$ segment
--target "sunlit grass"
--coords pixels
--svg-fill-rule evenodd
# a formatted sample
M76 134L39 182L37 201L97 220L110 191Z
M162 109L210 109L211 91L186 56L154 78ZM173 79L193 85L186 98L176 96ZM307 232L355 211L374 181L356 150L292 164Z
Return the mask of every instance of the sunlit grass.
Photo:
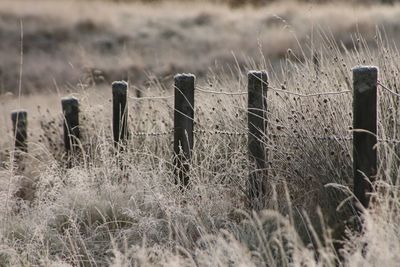
M336 266L337 262L347 266L396 266L399 261L398 254L400 237L396 227L400 222L398 186L398 167L397 144L380 142L378 146L380 167L378 178L374 184L377 192L370 210L365 212L365 230L360 234L351 231L343 232L345 221L349 227L354 216L348 201L337 211L338 205L350 195L352 183L351 156L351 140L322 140L311 137L329 136L346 137L351 135L352 116L351 67L365 64L380 66L380 83L397 92L399 55L396 49L381 38L377 32L376 50L370 50L361 37L355 37L355 47L344 51L328 37L323 44L320 70L316 73L311 56L303 55L304 61L295 60L302 55L288 55L281 70L272 69L261 61L231 74L217 75L209 73L207 83L197 84L204 91L242 92L246 90L246 69L268 69L270 76L270 88L268 92L268 134L264 140L269 153L268 198L265 211L256 214L247 209L246 182L248 170L246 135L246 94L230 95L196 91L195 104L195 143L190 174L192 187L183 193L175 184L172 163L172 134L173 98L146 100L130 99L130 127L133 132L165 132L160 136L132 136L127 148L118 162L114 153L110 127L110 103L103 99L92 105L89 91L78 94L81 100L84 158L72 169L63 168L59 133L61 117L43 113L39 118L43 123L34 135L42 134L47 141L31 142L28 160L37 162L24 173L14 173L6 166L1 171L1 240L0 257L2 265L73 265L105 265L124 266L147 265L176 266L264 266ZM386 139L397 139L398 97L385 90L379 90L379 136ZM142 92L143 96L170 96L168 88L155 82ZM319 92L338 92L350 90L349 93L325 96L297 97L275 89L308 94ZM29 177L33 179L26 188L33 196L26 200L16 198L16 193L27 185L23 181ZM234 132L238 135L221 135L218 131Z

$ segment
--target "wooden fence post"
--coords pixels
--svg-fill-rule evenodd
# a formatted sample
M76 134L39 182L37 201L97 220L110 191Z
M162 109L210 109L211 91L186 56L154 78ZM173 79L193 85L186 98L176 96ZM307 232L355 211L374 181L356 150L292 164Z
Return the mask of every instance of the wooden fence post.
M21 152L23 153L27 153L28 151L27 140L27 111L23 110L16 110L11 113L11 118L13 126L13 136L15 139L15 145L14 152L15 150L14 158L14 162L17 162L16 163L21 160Z
M174 77L175 83L175 88L174 92L175 96L174 111L174 161L176 180L175 178L175 183L179 185L182 189L188 186L189 182L189 178L188 173L191 156L191 152L193 148L193 132L194 110L194 90L195 76L191 74L179 74Z
M113 131L114 145L120 149L122 149L123 142L127 140L128 134L128 118L127 97L128 83L124 81L116 81L112 83L113 110Z
M353 113L353 164L354 186L354 191L355 195L364 207L368 207L369 201L369 193L373 191L370 183L366 178L373 180L377 173L377 151L374 147L377 143L377 89L378 67L361 66L353 69L353 84L354 88Z
M73 97L68 97L61 100L62 104L62 108L64 119L63 127L64 131L64 144L68 159L68 167L72 167L72 156L80 138L79 119L79 103L77 98Z
M256 168L255 170L250 170L249 175L249 203L251 208L257 210L262 208L263 206L266 188L267 169L267 155L264 143L263 142L263 138L266 134L266 114L267 106L266 99L268 84L268 76L266 71L250 71L248 74L248 130L249 128L248 137L248 148L250 164Z

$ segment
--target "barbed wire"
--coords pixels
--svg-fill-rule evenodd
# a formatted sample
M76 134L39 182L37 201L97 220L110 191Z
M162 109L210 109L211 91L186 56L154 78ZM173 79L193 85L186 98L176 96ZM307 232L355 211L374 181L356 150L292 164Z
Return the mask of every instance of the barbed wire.
M353 140L353 136L339 136L335 135L323 136L316 136L314 135L310 136L298 135L294 136L288 135L278 135L272 134L272 138L277 137L284 138L303 139L325 140L332 141L351 141ZM398 139L391 139L381 138L377 138L378 143L379 142L394 143L400 143L400 140Z
M232 92L216 91L202 89L201 87L197 87L195 90L195 92L199 92L211 94L219 94L232 96L235 95L246 95L249 93L246 91Z
M301 97L310 97L330 95L337 95L342 94L351 93L351 90L346 90L334 92L334 91L329 92L325 92L305 94L286 90L271 86L268 86L268 89L271 90L282 93L287 94L293 95ZM211 94L216 94L232 96L237 95L248 95L248 91L230 92L207 90L200 87L195 88L195 92L199 92ZM158 100L169 99L174 97L174 95L170 95L166 96L155 96L139 97L127 96L131 99L136 100ZM399 97L400 97L400 94L395 92L391 89L386 86L379 81L378 80L378 85L389 92Z
M379 80L377 84L382 87L382 88L386 90L392 94L398 97L400 97L400 94L397 93L392 90L386 86L384 85L383 85Z
M291 91L289 91L273 87L272 88L271 86L267 88L270 89L274 91L283 93L288 94L295 95L301 97L310 97L319 96L332 95L336 95L350 93L352 92L349 90L348 90L333 92L326 92L316 93L304 94Z
M225 130L194 130L194 133L197 134L203 134L220 135L238 136L247 136L248 132L229 131Z
M271 136L273 139L277 137L282 138L304 139L319 140L338 141L348 141L354 139L350 136L339 136L333 135L325 136L307 135L308 136L298 134L293 136L294 135L282 135L272 134Z
M300 97L310 97L330 95L337 95L342 94L349 93L352 91L348 90L341 91L335 92L326 92L316 93L304 94L277 88L276 87L268 86L268 89L277 92L293 95ZM209 94L226 95L230 96L243 95L248 95L247 91L232 92L216 91L203 89L200 87L196 87L195 92L207 93ZM156 96L138 97L128 96L129 99L136 100L160 100L169 99L174 97L174 95L170 95L166 96ZM394 92L380 83L378 82L379 86L380 85L390 92L400 97L400 94L398 94Z
M242 136L249 134L246 132L229 131L225 130L194 130L193 133L196 134L204 134L219 135ZM165 136L174 133L174 129L169 131L163 132L131 132L130 135L135 137L139 137L156 136L154 137L161 136Z
M146 137L150 136L155 137L162 136L166 136L173 133L175 131L173 130L169 130L171 131L161 132L132 132L129 134L133 137Z
M129 96L128 95L129 99L136 100L160 100L169 99L174 97L174 95L171 95L167 96L153 96L141 97L137 97Z
M266 136L269 139L283 138L292 139L297 139L295 140L302 139L312 140L329 141L352 141L354 136L343 136L331 135L327 136L309 135L293 135L275 134L273 133ZM216 135L239 136L248 136L249 134L248 130L242 132L238 131L220 130L209 130L200 129L192 131L195 134L203 134ZM134 132L130 133L131 136L136 137L155 137L166 136L174 133L174 130L170 130L163 132ZM377 142L400 144L400 140L398 139L377 138Z
M311 97L318 96L333 95L337 95L342 94L351 93L351 90L346 90L334 92L335 91L330 92L312 93L308 94L304 94L291 91L285 90L270 86L268 86L268 90L272 90L278 92L294 95L301 97ZM247 91L231 92L215 91L202 89L200 88L196 88L196 91L199 91L205 93L213 94L232 95L247 95L248 93Z

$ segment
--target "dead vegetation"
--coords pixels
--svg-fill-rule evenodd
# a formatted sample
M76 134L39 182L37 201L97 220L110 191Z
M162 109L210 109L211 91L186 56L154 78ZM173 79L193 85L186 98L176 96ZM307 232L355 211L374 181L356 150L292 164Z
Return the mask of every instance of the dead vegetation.
M338 208L342 201L351 196L352 177L351 162L351 141L342 139L326 141L312 137L351 136L352 106L352 93L320 97L296 97L283 91L307 94L351 90L351 66L372 64L380 68L379 81L398 94L400 54L393 44L395 40L397 8L378 7L370 9L359 7L354 11L327 6L305 16L292 12L305 6L294 3L287 6L274 6L279 18L261 10L245 9L239 12L220 7L202 6L185 14L166 15L177 6L163 6L168 12L154 11L154 7L139 6L133 11L126 11L130 4L96 6L99 16L89 9L75 3L62 2L58 10L51 1L35 9L32 4L24 9L12 1L0 3L14 17L34 18L24 29L24 36L36 43L23 54L23 81L28 80L30 71L35 69L29 58L35 55L40 58L46 54L47 46L36 40L36 32L48 32L54 46L49 52L61 53L71 61L78 45L82 50L82 70L77 63L71 64L78 73L78 86L71 82L64 87L60 81L53 79L50 88L32 89L33 94L28 96L24 83L21 97L3 94L0 104L0 159L3 163L0 168L0 265L11 266L88 266L92 265L131 266L305 266L398 266L399 239L400 209L398 182L398 143L379 143L379 176L374 185L378 193L365 217L365 233L346 232L346 242L340 243L343 227L354 215L349 205L351 198ZM160 136L132 135L121 164L117 163L111 139L110 119L111 111L109 81L134 73L123 69L133 62L143 64L137 75L130 77L130 96L140 91L142 96L170 96L172 85L169 77L180 71L187 71L186 64L204 69L198 74L196 69L188 69L202 77L196 85L204 91L243 92L246 87L246 72L250 69L267 69L270 77L268 96L268 134L264 140L269 153L269 185L267 209L257 215L246 209L246 181L248 174L246 147L246 96L196 92L195 117L195 147L191 171L192 187L184 193L175 186L172 164L172 145L173 98L150 100L130 100L129 122L132 132L165 132ZM60 96L72 93L81 100L83 158L73 169L65 169L62 163ZM12 164L12 135L9 120L9 111L18 107L29 109L29 150L23 171L14 169ZM398 140L399 124L398 96L383 89L379 91L379 134L381 138ZM127 47L141 46L163 52L155 61L146 61L146 51L134 58L126 56L129 50L120 50L123 45L112 46L122 34ZM225 61L214 65L209 62L219 52L233 47L242 54ZM112 44L98 52L97 40L111 35ZM331 31L315 31L311 37L307 24L316 28L328 26L336 18ZM46 21L54 14L61 16L42 27L36 22L39 13ZM158 72L168 61L179 62L182 69L172 66L162 75ZM54 65L45 65L50 74L65 66L53 57ZM319 53L319 71L315 69L311 50ZM124 26L130 23L144 26L133 33ZM60 27L64 29L63 47L56 41ZM189 53L198 44L202 52L195 57ZM376 30L372 18L385 27L385 32ZM217 68L221 64L227 64L233 62L224 72ZM124 22L115 14L130 13ZM221 130L240 133L236 135L221 135ZM251 41L256 31L260 41ZM190 36L185 27L196 33ZM251 60L253 51L258 56ZM140 41L149 38L155 42Z
M0 170L1 222L2 246L0 250L0 262L4 265L97 265L132 266L140 265L177 266L224 266L229 265L266 266L290 266L295 265L337 266L339 260L344 266L377 265L382 261L388 266L397 266L399 256L391 251L398 249L399 237L395 227L399 222L397 143L379 143L379 178L374 184L378 193L365 220L366 228L362 236L350 231L346 233L348 239L342 244L338 238L343 235L344 225L351 222L354 214L350 208L350 198L338 209L339 204L351 195L352 178L351 161L351 142L343 138L351 134L352 104L351 93L303 98L284 93L288 91L306 94L351 90L351 66L368 64L380 66L380 82L397 93L399 53L378 31L376 50L372 50L361 36L357 35L358 41L352 50L344 50L330 38L323 38L319 72L315 71L312 58L304 56L304 63L297 60L300 55L294 54L285 60L281 70L270 68L263 59L229 74L215 75L212 71L207 77L207 83L197 84L204 91L240 92L246 89L245 73L248 68L269 69L270 85L268 96L268 134L265 138L265 144L269 152L268 201L267 210L253 215L246 207L246 182L248 171L245 135L222 135L217 132L224 130L240 133L246 133L246 96L196 92L195 120L196 124L195 148L190 172L191 188L183 193L175 184L171 157L173 98L131 101L129 122L132 132L165 132L160 136L132 135L120 163L116 162L109 124L111 116L110 95L95 87L78 95L82 102L83 158L73 169L65 169L62 163L60 137L61 115L43 111L37 119L42 122L30 138L27 170L18 173L8 164ZM379 90L380 137L397 140L398 96L385 90ZM159 83L153 82L146 88L141 88L143 96L169 96L169 91ZM340 137L329 141L312 137L333 136Z
M134 84L143 85L149 76L154 74L162 82L170 82L172 73L181 72L194 72L200 78L204 78L210 67L226 72L230 65L245 66L250 58L257 58L262 52L274 66L279 65L279 60L285 57L288 49L299 52L299 44L314 38L313 46L318 47L319 43L316 33L320 28L332 34L335 39L346 47L352 47L351 32L360 32L373 46L376 26L384 27L390 37L398 38L398 19L399 7L376 6L372 8L364 6L352 6L344 3L321 5L291 2L275 2L267 7L234 9L221 5L200 2L196 3L161 3L154 5L147 5L139 3L120 3L76 1L51 1L47 0L33 1L13 1L5 0L0 2L0 55L2 59L0 65L0 93L17 92L20 84L19 75L23 73L21 82L22 94L33 93L37 91L54 92L75 88L79 84L85 86L95 84L110 84L113 80L128 79ZM21 40L22 42L23 63L21 68ZM308 46L301 49L309 50Z

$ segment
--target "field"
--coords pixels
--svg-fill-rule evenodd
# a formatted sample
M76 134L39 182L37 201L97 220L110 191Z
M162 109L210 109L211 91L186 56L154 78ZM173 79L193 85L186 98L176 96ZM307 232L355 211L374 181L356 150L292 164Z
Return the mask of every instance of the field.
M400 207L398 181L399 155L399 80L400 55L396 47L400 29L400 5L385 5L372 1L367 6L355 1L316 4L304 1L274 1L267 5L227 5L219 1L159 1L149 4L142 1L14 1L2 0L0 7L0 266L397 266L400 261ZM352 156L353 85L351 68L362 65L379 66L378 107L378 175L372 178L374 190L370 207L363 212L363 232L355 231L354 226L357 215L354 210ZM251 168L247 153L247 72L254 69L267 70L269 77L267 108L268 128L263 140L268 153L267 191L263 211L253 211L248 207L247 180ZM183 72L196 74L194 117L194 145L190 169L190 187L183 192L176 184L173 165L174 75ZM111 124L112 113L111 82L123 79L129 81L129 117L130 139L119 153L113 146ZM82 137L73 167L67 169L63 143L61 97L73 95L79 99ZM10 111L21 108L28 110L28 153L14 153Z

